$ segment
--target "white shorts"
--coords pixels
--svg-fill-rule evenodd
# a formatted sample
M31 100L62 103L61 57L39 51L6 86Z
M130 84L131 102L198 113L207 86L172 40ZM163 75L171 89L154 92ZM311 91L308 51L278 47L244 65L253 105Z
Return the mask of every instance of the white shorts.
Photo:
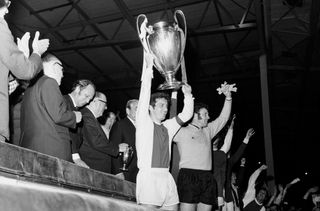
M175 205L179 203L179 199L176 185L174 180L171 174L168 169L164 168L151 168L149 169L144 169L139 171L137 175L136 188L136 198L138 204L146 204L158 206L163 207L167 207Z

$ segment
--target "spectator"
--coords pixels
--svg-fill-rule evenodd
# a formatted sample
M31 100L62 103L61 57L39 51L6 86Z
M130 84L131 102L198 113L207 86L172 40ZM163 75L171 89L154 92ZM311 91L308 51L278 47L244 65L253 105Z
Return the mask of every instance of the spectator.
M213 144L213 170L214 168L213 174L215 179L217 183L218 201L218 205L220 208L225 205L224 204L224 194L223 194L225 183L226 176L227 160L227 153L229 152L231 145L233 134L233 130L235 115L233 115L233 117L224 139L224 142L219 141L222 140L222 135L220 134L217 139ZM220 143L224 143L223 144L220 148L219 145Z
M102 128L104 132L108 139L109 139L109 137L110 131L113 125L116 121L116 117L115 113L111 112L107 112L105 113L104 113L100 121L101 125Z
M133 156L128 166L128 171L124 172L120 172L121 162L119 157L112 159L113 173L117 175L121 178L136 183L136 177L138 172L137 163L137 157L135 143L135 134L136 128L135 130L136 113L137 109L138 101L137 99L132 99L127 102L126 107L126 112L127 116L123 119L115 123L112 128L110 134L110 141L115 144L126 143L133 148Z
M72 91L72 92L67 95L64 96L67 105L67 109L73 111L78 111L79 109L80 108L89 103L90 100L94 97L95 93L95 86L91 81L87 80L78 80L73 84ZM72 152L72 159L74 163L80 166L88 168L88 166L84 163L80 157L79 152L79 151L81 144L81 140L80 135L78 129L78 127L77 127L73 129L69 128L70 138L71 136Z
M304 211L308 211L310 210L315 211L319 211L320 209L320 197L319 188L318 186L314 186L310 188L309 188L305 194L304 193L303 200L303 205L302 210Z
M110 142L103 131L97 119L98 117L102 116L103 112L107 107L107 100L105 95L100 92L96 92L94 99L86 107L81 110L83 117L83 124L81 128L81 137L83 141L79 151L81 159L91 168L100 171L107 173L111 173L111 156L117 156L120 152L124 152L127 148L127 144L122 143L118 145Z
M46 154L54 156L71 162L71 141L68 128L75 128L77 123L81 121L81 113L76 111L71 111L67 109L67 105L61 93L59 88L63 74L63 69L61 61L52 54L49 54L43 58L43 67L44 75L32 86L27 89L24 95L21 108L21 133L20 146Z
M10 71L15 77L21 79L28 80L32 79L35 75L41 71L42 67L41 59L41 55L46 51L49 45L49 40L47 39L39 40L40 32L36 32L32 45L33 51L30 57L25 55L18 47L14 42L13 37L5 20L4 17L9 11L9 7L11 3L9 0L0 0L0 69L0 117L0 142L4 142L9 139L9 107L8 96L9 92L8 87L8 76ZM29 43L30 33L27 32L22 38L21 41L22 48L27 50L29 53ZM14 81L13 85L14 84L18 85ZM15 89L11 89L10 93L11 92Z
M257 188L257 192L256 189L256 181L262 170L268 169L266 165L262 165L250 176L248 184L247 190L243 199L244 211L265 211L264 202L267 197L267 189L264 187Z
M227 160L227 168L225 188L225 197L226 207L227 211L234 210L240 210L240 209L242 205L240 198L240 194L239 187L241 182L240 177L237 179L236 173L234 172L233 171L233 167L235 163L237 163L243 154L251 137L254 135L255 131L251 127L247 132L245 137L241 144L238 148L236 152L229 158ZM245 159L241 159L241 166L243 167L245 164Z

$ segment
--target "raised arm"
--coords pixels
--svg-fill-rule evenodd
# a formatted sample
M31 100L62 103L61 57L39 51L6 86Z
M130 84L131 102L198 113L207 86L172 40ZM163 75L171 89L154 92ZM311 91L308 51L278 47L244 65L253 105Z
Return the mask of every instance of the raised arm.
M228 120L230 115L232 104L232 96L231 92L234 91L238 90L237 89L235 86L235 84L232 84L230 85L225 82L225 83L221 85L221 87L217 89L220 95L222 92L225 96L225 99L223 107L221 112L219 116L213 121L208 124L208 128L210 132L210 138L212 138L224 127Z
M238 148L236 152L230 157L229 161L229 165L233 166L234 164L235 163L241 158L246 148L248 143L249 143L250 138L255 134L255 130L254 132L253 128L252 128L248 129L248 130L244 139L242 142L242 143Z
M148 117L149 113L148 109L149 107L150 98L151 92L151 83L153 76L153 57L152 55L147 53L148 52L144 52L144 58L142 74L141 79L141 85L139 98L136 117L136 124L137 130L139 127L143 127L144 122L147 117Z
M243 199L244 207L251 201L254 199L255 195L255 184L258 177L263 170L267 169L267 167L266 165L262 165L250 176L248 184L247 190Z
M235 116L234 114L231 122L231 123L229 127L226 135L224 141L224 143L220 150L227 154L229 151L230 150L233 136L233 131Z
M182 91L184 95L184 106L182 112L178 114L179 119L184 122L186 122L193 116L194 104L192 93L192 90L190 85L186 84L182 86Z

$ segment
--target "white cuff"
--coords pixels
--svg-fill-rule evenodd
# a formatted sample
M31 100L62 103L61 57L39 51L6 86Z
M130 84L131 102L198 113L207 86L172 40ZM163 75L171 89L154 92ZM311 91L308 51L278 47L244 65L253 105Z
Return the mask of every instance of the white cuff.
M246 138L243 140L243 143L248 144L249 140L250 139Z
M80 157L79 153L76 153L72 154L72 157L73 161L77 159L80 159Z

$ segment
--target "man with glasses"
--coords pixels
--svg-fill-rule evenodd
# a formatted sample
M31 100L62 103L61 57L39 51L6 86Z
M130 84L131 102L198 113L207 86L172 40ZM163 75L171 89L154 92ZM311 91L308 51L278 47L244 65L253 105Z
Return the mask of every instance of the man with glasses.
M78 80L74 83L72 88L72 92L67 95L64 96L67 106L68 110L76 111L90 102L90 100L94 97L95 93L95 86L92 82L88 80L82 79L83 80ZM80 166L84 167L89 168L86 164L86 163L81 160L79 153L79 149L81 144L81 140L78 131L78 127L74 129L70 128L69 127L69 131L72 143L72 159L74 163Z
M32 43L33 52L29 57L29 43L30 34L27 32L21 40L22 49L26 49L28 53L26 56L15 43L12 35L7 23L3 17L9 12L8 8L12 2L5 0L0 0L0 68L0 137L0 142L4 142L4 141L9 139L9 125L8 86L8 76L10 72L18 78L25 80L29 80L33 78L41 69L41 56L47 49L49 45L49 40L47 39L39 40L39 32L36 33L34 39Z
M103 112L107 107L107 99L105 95L100 92L96 92L94 99L83 109L81 111L83 119L83 124L81 128L81 137L83 141L79 151L81 158L90 168L107 173L111 173L111 156L116 157L120 152L124 152L127 148L129 144L123 143L116 145L108 140L106 136L97 119L102 116Z
M69 161L71 161L71 141L68 128L75 128L77 123L81 121L82 116L80 112L68 110L67 105L59 89L63 75L63 69L61 61L53 55L49 54L43 58L43 69L44 75L37 80L36 83L26 90L21 108L21 131L20 146Z

